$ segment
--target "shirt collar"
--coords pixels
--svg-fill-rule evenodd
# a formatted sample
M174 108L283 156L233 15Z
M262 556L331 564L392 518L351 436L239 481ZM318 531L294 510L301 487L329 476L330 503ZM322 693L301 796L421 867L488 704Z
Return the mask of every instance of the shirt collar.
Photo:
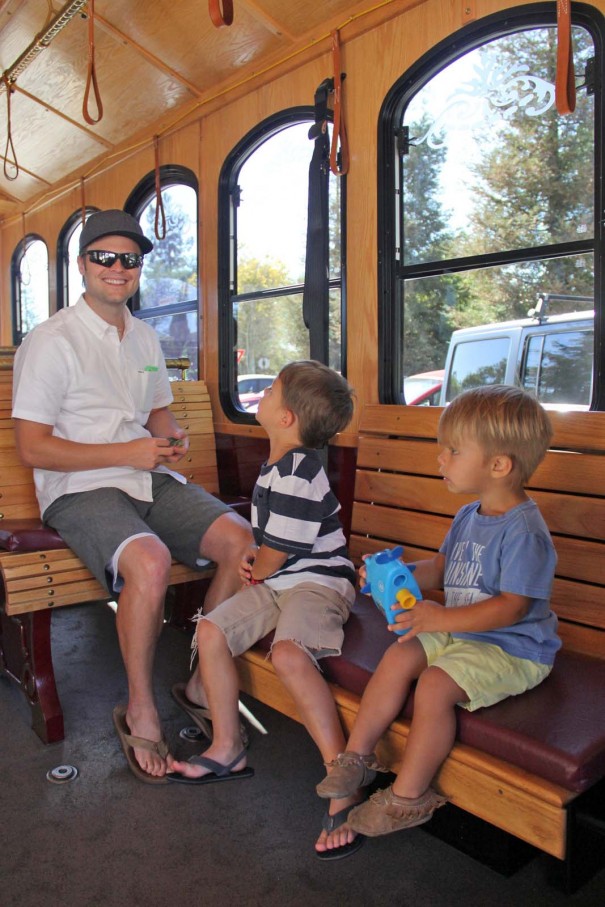
M82 294L74 307L78 315L91 331L101 338L108 336L115 336L115 326L111 325L94 312L87 302ZM124 315L124 325L125 325L124 338L133 328L133 317L128 308L125 306Z

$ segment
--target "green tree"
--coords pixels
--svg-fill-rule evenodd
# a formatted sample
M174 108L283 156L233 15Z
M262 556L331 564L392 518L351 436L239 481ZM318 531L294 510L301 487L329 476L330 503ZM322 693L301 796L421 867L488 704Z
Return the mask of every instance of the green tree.
M146 256L141 278L141 291L142 301L145 307L188 301L197 295L197 251L195 245L195 237L191 230L191 218L167 188L163 193L162 198L166 221L166 230L164 238L160 240L154 239L154 250ZM148 236L154 236L156 203L155 198L145 211L144 217L146 224L144 231Z
M282 366L295 359L308 357L309 343L307 330L302 321L302 293L268 298L255 298L238 302L235 311L237 330L237 347L245 352L237 370L242 373L258 373L276 374ZM288 268L283 262L243 257L241 248L238 263L238 293L243 294L289 285ZM259 366L259 361L268 364L264 367Z
M532 105L535 100L531 80L524 81L519 69L520 62L527 61L528 70L554 85L556 69L556 31L551 28L523 32L498 40L496 50L500 72L508 74L509 97L518 101L504 108L502 117L476 137L482 158L470 169L476 179L472 189L474 203L468 235L458 238L458 245L465 255L479 254L497 249L510 250L578 240L583 233L594 231L593 215L594 195L594 100L586 91L579 91L574 115L559 116L554 105L539 115L532 115ZM593 291L593 265L591 257L568 256L546 262L535 259L516 266L476 272L467 279L470 291L466 310L458 320L458 326L527 316L541 292L591 296ZM574 29L574 50L576 71L580 72L594 51L591 38L584 29ZM485 60L494 57L494 47L489 45L480 52Z
M449 227L449 212L443 207L444 196L440 188L440 174L447 154L444 148L431 148L425 143L416 145L412 142L403 162L404 174L403 190L404 196L403 245L406 265L441 259L447 255L454 235ZM405 281L404 289L403 350L405 376L442 367L444 363L450 334L449 313L454 303L464 291L464 285L456 274ZM412 137L426 135L430 120L425 116L420 120L409 125L409 133Z

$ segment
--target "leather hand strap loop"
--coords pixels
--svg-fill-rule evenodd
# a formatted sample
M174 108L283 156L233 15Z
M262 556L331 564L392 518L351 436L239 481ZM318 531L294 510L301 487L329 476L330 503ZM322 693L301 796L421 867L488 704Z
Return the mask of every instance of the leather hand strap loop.
M159 136L155 134L154 139L155 165L155 185L156 203L154 227L155 236L159 242L164 239L166 235L166 219L161 190L161 182L159 158Z
M349 150L344 118L342 108L342 81L339 31L337 29L332 32L333 78L334 93L333 112L334 120L330 156L330 168L333 174L343 177L349 170ZM340 161L338 161L338 145L340 141Z
M11 110L11 96L14 89L13 83L9 79L6 73L3 78L5 85L7 100L7 136L3 166L3 172L6 179L10 181L14 181L18 178L20 170L12 137ZM12 172L8 169L9 161L9 153L12 154L13 160L14 171Z
M571 35L571 0L557 0L557 61L555 91L555 99L557 111L561 114L571 113L575 110L576 102L575 79L573 59L573 49Z
M209 0L209 11L210 17L214 25L218 28L231 25L233 21L233 4L232 0L222 0L222 10L221 7L221 0Z
M103 106L98 86L96 74L95 61L94 24L94 0L89 0L88 7L88 70L82 111L85 121L90 125L94 125L100 122L103 116ZM95 102L97 109L97 119L93 118L88 111L89 99L91 85L94 92Z

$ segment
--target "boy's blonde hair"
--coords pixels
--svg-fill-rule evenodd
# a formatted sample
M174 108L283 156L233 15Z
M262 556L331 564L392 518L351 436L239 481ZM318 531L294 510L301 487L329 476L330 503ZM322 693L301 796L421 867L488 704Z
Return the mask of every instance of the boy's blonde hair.
M486 459L500 454L509 456L513 463L513 474L524 486L547 452L553 434L551 423L545 410L535 398L519 387L500 385L490 385L467 390L456 397L442 413L438 428L438 440L442 446L455 446L464 439L471 440L483 447Z
M305 447L318 448L324 445L334 435L345 428L352 418L354 392L344 377L332 369L315 360L301 360L290 363L281 369L278 376L281 383L283 404L296 415L299 422L300 440Z

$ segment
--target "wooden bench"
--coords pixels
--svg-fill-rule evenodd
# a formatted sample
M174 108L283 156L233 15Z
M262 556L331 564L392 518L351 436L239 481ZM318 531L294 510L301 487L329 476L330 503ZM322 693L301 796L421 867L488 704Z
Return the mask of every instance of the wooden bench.
M94 601L109 601L111 596L53 530L44 527L40 519L31 469L22 465L16 452L11 414L12 375L10 350L0 350L0 670L18 684L25 694L32 710L32 726L44 742L54 742L64 737L63 716L56 689L50 643L50 624L52 611L58 607ZM219 489L213 422L209 396L204 381L180 381L172 382L174 401L171 407L179 423L189 434L190 445L187 455L175 468L190 481L201 484L210 492L218 495ZM211 578L214 572L213 565L207 562L195 570L173 559L169 584L185 589L185 584ZM242 500L226 499L244 512L248 502Z
M538 689L474 713L459 709L457 743L435 778L434 784L470 821L470 814L490 824L481 830L498 829L502 839L523 841L563 862L564 887L571 892L588 874L605 865L605 851L598 831L605 831L605 492L605 412L551 414L555 432L552 449L531 480L527 491L540 507L552 533L559 559L551 604L560 617L560 632L564 645L551 676ZM359 564L362 555L402 543L406 561L428 557L437 550L457 509L469 499L449 493L438 472L436 430L440 410L431 407L366 406L361 422L350 543L351 556ZM346 628L342 656L323 661L345 728L352 728L361 693L386 647L392 642L380 613L367 596L359 596ZM266 656L266 644L243 655L239 662L242 690L296 719L295 707L279 683ZM412 707L411 700L378 746L379 757L396 771L406 744ZM434 825L447 810L439 810L430 824Z

